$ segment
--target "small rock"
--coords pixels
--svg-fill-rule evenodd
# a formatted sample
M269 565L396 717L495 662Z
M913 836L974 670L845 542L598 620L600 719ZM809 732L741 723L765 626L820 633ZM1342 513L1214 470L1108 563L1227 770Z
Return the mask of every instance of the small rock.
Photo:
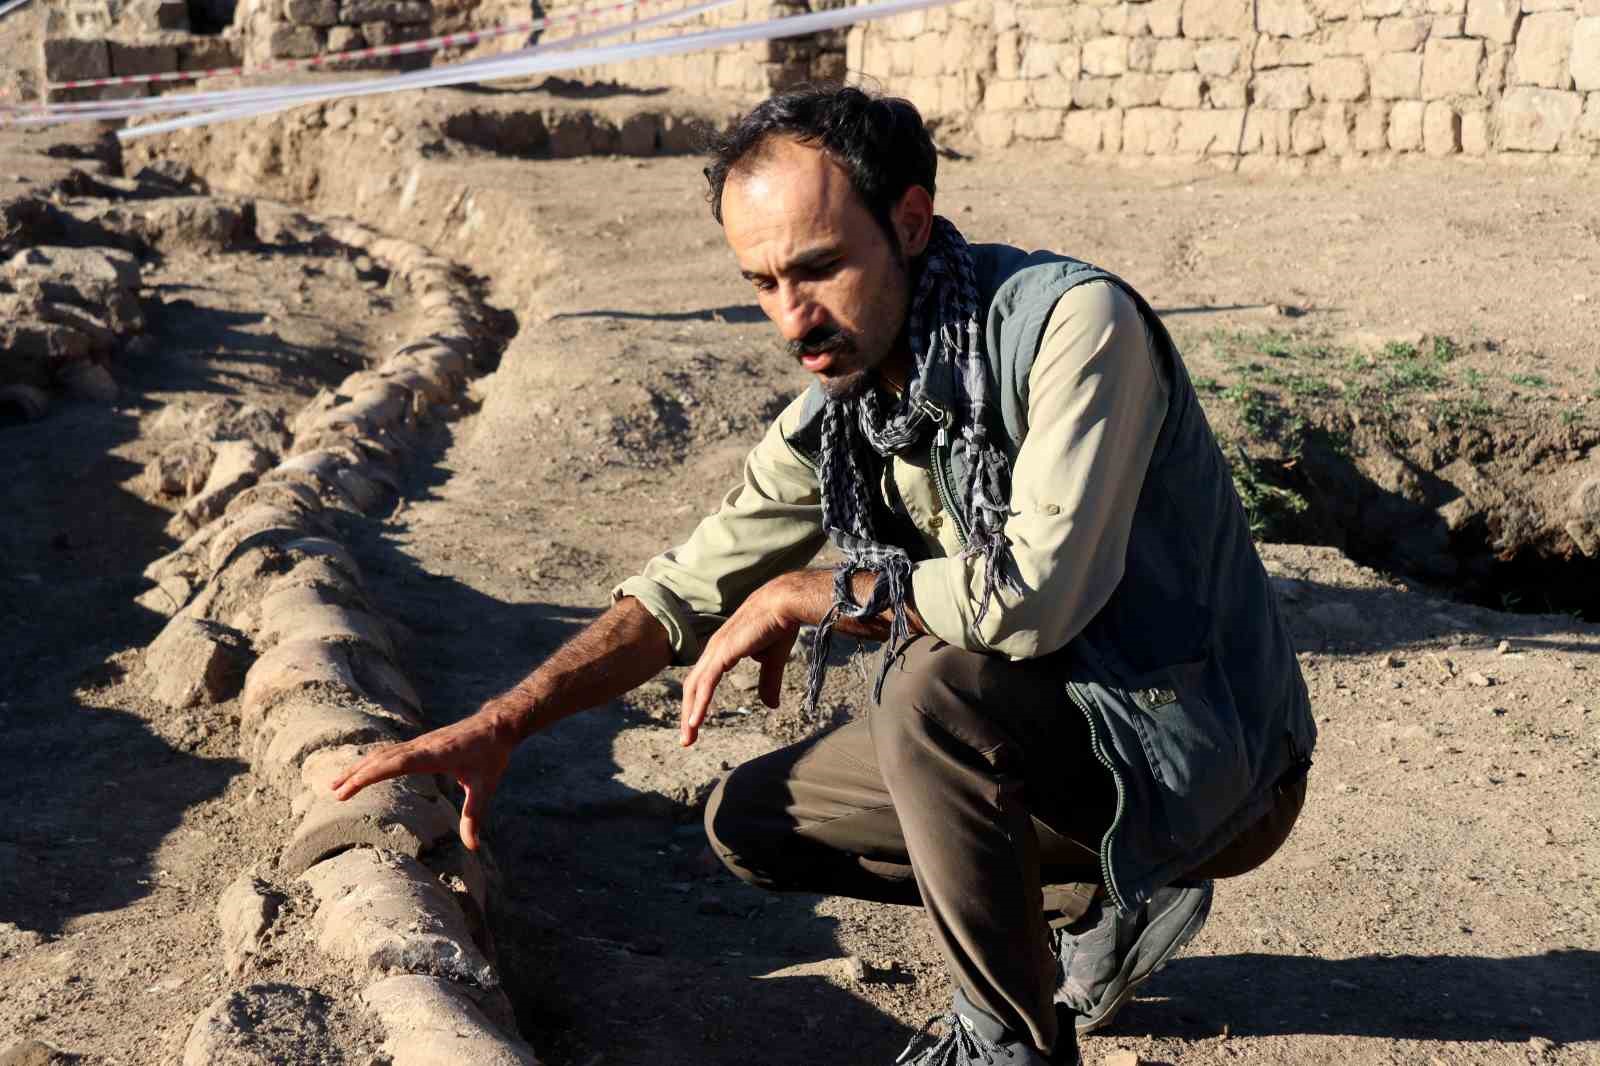
M1382 665L1391 669L1399 668L1404 666L1404 661L1391 654L1383 657Z
M1472 672L1467 674L1465 680L1471 685L1475 687L1492 687L1495 683L1493 678L1487 675L1477 672Z
M1120 1049L1111 1053L1102 1060L1104 1066L1141 1066L1142 1061L1135 1051L1124 1049Z
M1502 655L1510 653L1514 648L1509 640L1501 640L1497 646L1497 652Z
M0 1053L0 1066L63 1066L80 1061L80 1056L64 1052L57 1048L38 1040L26 1040L11 1045Z
M118 393L118 386L109 371L101 364L90 362L79 362L63 371L61 375L62 382L69 393L79 398L96 402L109 403L116 401Z
M1528 1049L1532 1054L1542 1057L1546 1056L1555 1049L1555 1043L1551 1039L1535 1035L1528 1040Z

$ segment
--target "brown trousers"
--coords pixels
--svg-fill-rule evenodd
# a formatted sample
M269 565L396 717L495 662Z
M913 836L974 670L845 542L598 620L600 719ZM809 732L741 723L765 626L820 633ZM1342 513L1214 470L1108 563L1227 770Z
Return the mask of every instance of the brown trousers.
M1079 915L1100 881L1097 848L1115 813L1113 778L1091 753L1087 722L1062 696L1063 670L1052 657L1016 662L969 652L924 636L911 642L892 668L880 702L862 719L738 766L718 787L706 808L706 827L712 846L734 875L772 890L811 892L925 907L953 975L972 1002L1046 1052L1054 1047L1056 969L1048 928ZM1303 783L1285 790L1277 807L1195 874L1196 878L1240 875L1265 861L1287 838L1303 799Z

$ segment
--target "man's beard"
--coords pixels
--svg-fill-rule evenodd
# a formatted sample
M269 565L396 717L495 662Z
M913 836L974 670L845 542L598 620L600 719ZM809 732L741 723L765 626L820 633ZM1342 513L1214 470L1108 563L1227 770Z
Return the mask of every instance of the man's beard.
M870 387L873 377L872 371L879 360L864 361L861 356L860 342L855 334L836 326L819 326L804 337L786 345L787 354L797 361L806 356L829 354L833 356L837 369L830 373L817 375L820 388L831 401L855 399Z

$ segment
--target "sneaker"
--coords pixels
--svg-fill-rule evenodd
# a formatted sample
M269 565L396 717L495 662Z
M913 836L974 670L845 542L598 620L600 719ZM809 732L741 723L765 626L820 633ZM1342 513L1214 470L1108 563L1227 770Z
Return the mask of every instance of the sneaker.
M987 1066L1083 1066L1071 1027L1061 1029L1056 1052L1048 1057L1040 1053L1025 1039L1016 1038L988 1013L972 1004L958 987L951 1011L931 1018L895 1061L895 1066L967 1066L972 1063ZM932 1031L937 1025L941 1035L934 1036Z
M1080 1035L1106 1027L1133 992L1189 942L1207 920L1213 897L1213 884L1210 880L1187 886L1172 885L1156 892L1148 903L1131 917L1123 917L1097 899L1082 920L1057 932L1058 984L1055 1001L1076 1013L1075 1028Z

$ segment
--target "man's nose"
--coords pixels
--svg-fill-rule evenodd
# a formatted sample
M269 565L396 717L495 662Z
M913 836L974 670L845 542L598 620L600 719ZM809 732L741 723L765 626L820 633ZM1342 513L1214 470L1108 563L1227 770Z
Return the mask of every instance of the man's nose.
M798 341L818 327L827 324L827 314L823 307L818 303L800 286L785 286L782 290L778 325L785 340Z

